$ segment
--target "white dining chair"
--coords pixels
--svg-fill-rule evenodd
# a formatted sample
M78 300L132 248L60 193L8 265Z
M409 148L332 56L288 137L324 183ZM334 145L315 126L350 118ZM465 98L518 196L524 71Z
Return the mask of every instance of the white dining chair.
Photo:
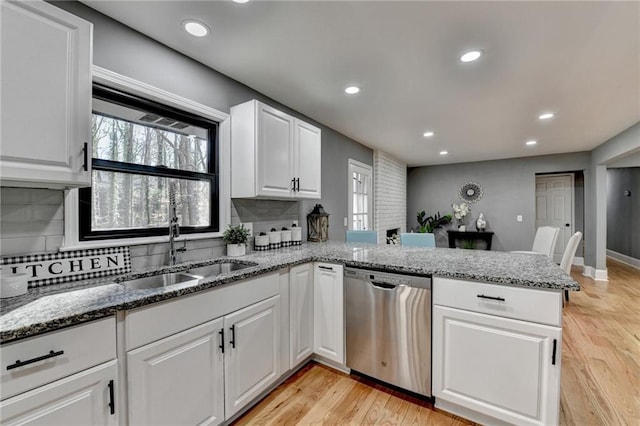
M541 226L537 230L533 243L531 251L514 251L511 253L534 253L543 254L553 259L553 256L559 232L559 227Z
M560 267L570 276L571 268L575 255L576 251L582 237L582 232L577 232L570 238L566 247L561 261ZM564 290L565 301L569 302L569 290Z

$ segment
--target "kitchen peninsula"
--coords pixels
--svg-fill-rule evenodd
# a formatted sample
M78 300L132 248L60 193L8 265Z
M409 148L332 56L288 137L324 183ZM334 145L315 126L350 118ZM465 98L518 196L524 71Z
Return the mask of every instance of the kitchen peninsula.
M129 409L118 414L121 423L149 423L176 403L148 388L155 370L158 379L171 372L153 360L162 354L181 354L196 350L192 342L205 340L225 370L195 371L193 381L214 393L208 401L219 401L205 407L212 424L235 419L311 358L348 372L344 348L344 311L342 274L344 267L432 277L433 302L433 393L437 407L479 422L500 421L527 424L558 423L562 290L579 290L579 285L548 258L538 255L438 248L433 249L329 242L251 254L238 258L206 260L134 272L129 275L32 289L26 295L1 301L0 333L3 389L15 389L11 395L2 395L3 408L13 400L85 373L78 370L61 371L53 383L35 381L31 386L4 386L21 381L4 368L17 359L32 359L35 354L18 355L17 349L52 336L86 332L107 334L100 340L113 347L84 367L106 368L99 373L105 383L128 372L128 383L115 381L119 390L112 396ZM247 267L192 282L136 291L119 283L127 280L193 269L219 261L242 263ZM68 351L60 357L32 364L66 365L74 355L74 345L83 344L82 337L69 338ZM241 360L258 364L267 370L256 372L257 381L249 390L237 386L253 381ZM488 381L485 374L508 378L509 386L499 380ZM14 371L27 375L30 366L21 366ZM196 384L193 389L180 389L180 393L199 392ZM146 402L139 399L148 394L154 401ZM216 365L206 362L201 369Z

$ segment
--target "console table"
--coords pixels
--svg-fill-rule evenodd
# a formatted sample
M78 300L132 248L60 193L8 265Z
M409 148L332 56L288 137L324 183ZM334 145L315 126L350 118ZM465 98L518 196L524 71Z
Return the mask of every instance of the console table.
M486 250L491 250L492 238L495 232L487 231L464 231L448 230L448 239L450 248L456 248L455 242L458 240L473 241L480 240L486 242Z

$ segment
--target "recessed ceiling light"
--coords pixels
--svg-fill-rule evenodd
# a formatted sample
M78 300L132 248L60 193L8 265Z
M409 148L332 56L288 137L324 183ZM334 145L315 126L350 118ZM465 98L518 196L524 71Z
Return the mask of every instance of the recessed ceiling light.
M474 61L478 59L482 56L483 52L479 50L473 50L475 51L471 51L467 52L460 57L461 62L470 62Z
M201 22L194 20L187 20L182 22L183 28L190 34L196 37L202 37L206 36L209 32L209 28Z
M526 142L526 145L531 146L538 144L536 140L530 140Z
M251 0L231 0L236 3L243 4L248 2Z
M434 132L432 131L428 131L424 133L423 132L423 136L427 138L434 136Z
M537 117L541 120L545 120L548 119L553 118L555 114L553 113L544 113L540 115Z
M356 86L350 86L346 88L345 91L348 94L357 94L360 90L360 88Z
M448 153L448 151L444 150L442 152L441 150L439 154L442 155L447 155Z

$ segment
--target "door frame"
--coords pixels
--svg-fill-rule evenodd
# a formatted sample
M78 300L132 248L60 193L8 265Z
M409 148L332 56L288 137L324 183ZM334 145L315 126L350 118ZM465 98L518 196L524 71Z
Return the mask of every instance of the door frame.
M352 177L354 169L364 169L369 174L371 185L369 195L368 207L369 223L369 230L375 230L373 207L374 209L374 202L373 197L374 185L373 166L356 160L349 157L348 162L348 213L347 230L353 230L353 188Z
M534 194L534 200L537 190L536 185L539 178L570 177L570 185L571 191L570 200L571 200L570 204L571 206L570 235L572 235L576 232L575 229L575 222L576 218L575 207L575 172L564 172L560 173L543 173L535 175ZM537 218L537 203L535 203L535 214L534 218ZM534 219L534 224L536 230L538 225L536 225L537 219ZM557 259L557 263L560 263L562 256L560 254L560 259ZM552 260L556 261L555 256Z

